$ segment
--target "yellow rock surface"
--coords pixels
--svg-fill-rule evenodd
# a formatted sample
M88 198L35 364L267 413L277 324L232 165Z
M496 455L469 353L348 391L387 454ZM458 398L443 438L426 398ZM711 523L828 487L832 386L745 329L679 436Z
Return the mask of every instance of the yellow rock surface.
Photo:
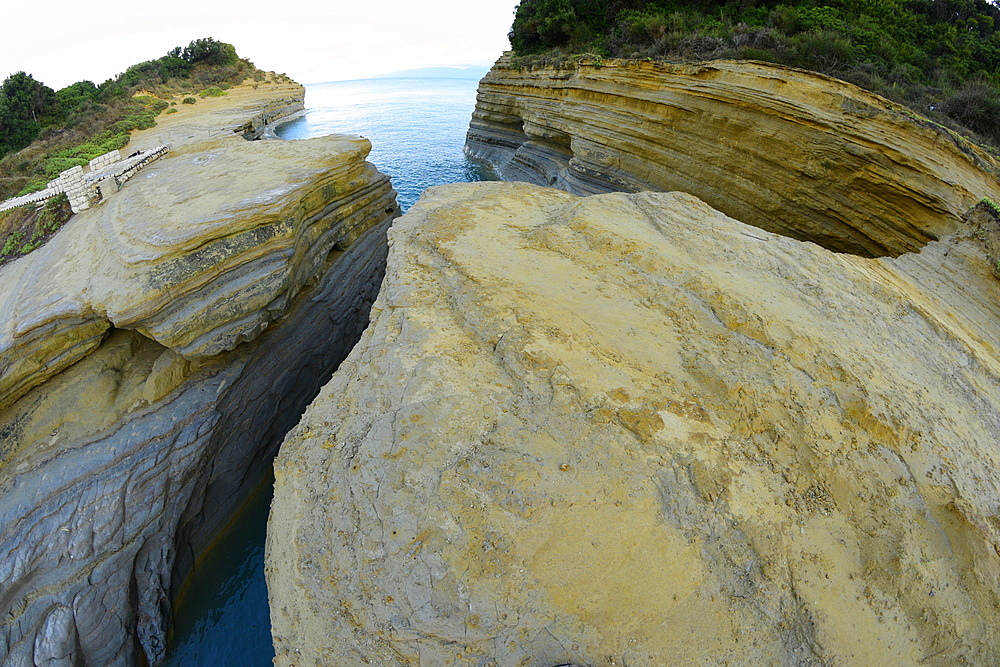
M1000 289L983 252L983 238L1000 232L995 218L979 210L954 234L894 260L839 254L737 222L686 193L603 194L583 198L523 183L478 183L433 188L391 229L387 276L361 341L286 439L278 456L266 562L277 665L435 665L898 664L996 664L1000 657L1000 377Z
M265 85L233 88L226 97L202 100L192 109L165 116L128 146L132 149L167 144L171 152L148 166L105 203L76 215L46 246L0 269L0 407L10 404L29 389L78 360L98 345L110 328L133 329L190 359L209 357L255 337L280 315L303 284L321 275L333 247L345 247L371 225L395 212L395 196L388 179L365 161L371 143L359 137L331 136L299 141L247 141L241 136L247 126L302 108L301 85Z
M756 62L719 61L685 65L636 61L614 61L518 69L505 55L482 81L466 144L469 153L493 163L504 180L522 180L582 194L615 191L681 191L694 194L717 209L743 222L840 251L875 257L911 252L953 230L953 220L985 196L1000 197L997 163L987 153L893 103L840 80L797 69Z

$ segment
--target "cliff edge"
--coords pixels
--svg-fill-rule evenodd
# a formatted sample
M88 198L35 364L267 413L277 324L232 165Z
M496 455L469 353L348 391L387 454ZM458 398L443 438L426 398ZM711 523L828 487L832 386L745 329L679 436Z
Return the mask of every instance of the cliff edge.
M998 164L989 154L956 135L887 100L838 79L798 69L751 61L719 61L691 64L615 60L570 62L560 67L517 67L508 54L501 58L482 81L466 144L468 154L491 162L502 178L552 186L577 194L641 190L689 192L732 217L761 228L816 243L833 250L874 257L913 252L954 230L964 211L985 197L997 198L1000 188Z
M304 89L296 84L244 85L160 119L158 126L135 137L130 149L166 144L170 152L141 171L104 202L73 217L48 244L0 269L0 488L0 664L83 664L106 665L156 664L163 656L173 594L214 535L264 477L279 441L362 332L383 271L386 225L399 212L389 179L365 160L371 144L360 137L332 136L300 141L251 141L302 109Z

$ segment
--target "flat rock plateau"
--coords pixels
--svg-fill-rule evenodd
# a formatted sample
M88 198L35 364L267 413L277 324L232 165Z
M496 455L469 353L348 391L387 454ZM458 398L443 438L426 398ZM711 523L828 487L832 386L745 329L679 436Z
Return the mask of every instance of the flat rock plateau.
M128 151L166 143L169 153L146 167L106 201L74 217L44 247L0 269L0 623L0 662L4 665L109 665L154 664L163 658L172 597L198 557L266 473L279 442L363 331L384 270L386 225L399 213L390 181L365 160L371 145L360 137L335 136L290 142L256 139L304 108L302 86L271 81L230 89L225 97L204 99L159 118L157 127L135 135Z
M842 82L756 63L716 63L689 67L640 64L521 72L503 61L482 81L469 152L490 151L505 177L550 182L576 192L672 189L687 192L609 192L584 196L528 183L475 183L431 188L390 230L386 276L361 340L280 446L265 558L277 665L452 665L499 666L721 664L786 665L979 665L1000 663L1000 282L997 277L1000 219L983 198L1000 194L990 157Z

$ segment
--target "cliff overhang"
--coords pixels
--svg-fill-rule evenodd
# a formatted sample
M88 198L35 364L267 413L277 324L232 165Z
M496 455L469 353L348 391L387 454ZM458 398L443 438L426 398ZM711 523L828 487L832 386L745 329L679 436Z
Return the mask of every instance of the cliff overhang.
M564 66L516 67L507 53L482 80L466 143L467 153L491 163L502 178L557 187L576 194L642 190L690 192L730 216L763 229L814 242L832 250L871 257L900 255L955 231L963 214L977 202L1000 192L998 164L988 153L949 131L888 100L831 77L787 67L752 61L719 61L690 64L616 60L571 62Z

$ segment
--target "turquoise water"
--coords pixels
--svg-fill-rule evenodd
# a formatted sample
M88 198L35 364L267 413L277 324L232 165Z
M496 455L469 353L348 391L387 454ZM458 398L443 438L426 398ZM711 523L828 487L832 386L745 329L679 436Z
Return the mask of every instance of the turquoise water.
M306 115L276 129L280 137L291 140L336 133L361 134L374 144L369 160L391 177L402 209L407 210L427 187L447 183L481 180L491 177L467 159L463 152L465 134L474 107L477 81L452 79L377 79L309 85L306 89ZM226 666L253 667L271 665L273 655L263 563L265 529L271 493L259 493L199 566L175 612L173 634L165 664L171 667Z
M215 546L197 566L197 570L175 612L173 636L164 665L176 667L244 665L250 667L271 665L274 654L271 641L269 612L263 567L266 526L273 486L267 485L258 492L220 538Z
M369 160L392 179L401 208L405 212L427 187L446 183L487 180L491 175L469 160L463 153L465 136L475 103L477 81L456 79L375 79L307 85L305 116L277 128L278 135L285 139L297 139L336 133L357 134L369 139L373 145Z

